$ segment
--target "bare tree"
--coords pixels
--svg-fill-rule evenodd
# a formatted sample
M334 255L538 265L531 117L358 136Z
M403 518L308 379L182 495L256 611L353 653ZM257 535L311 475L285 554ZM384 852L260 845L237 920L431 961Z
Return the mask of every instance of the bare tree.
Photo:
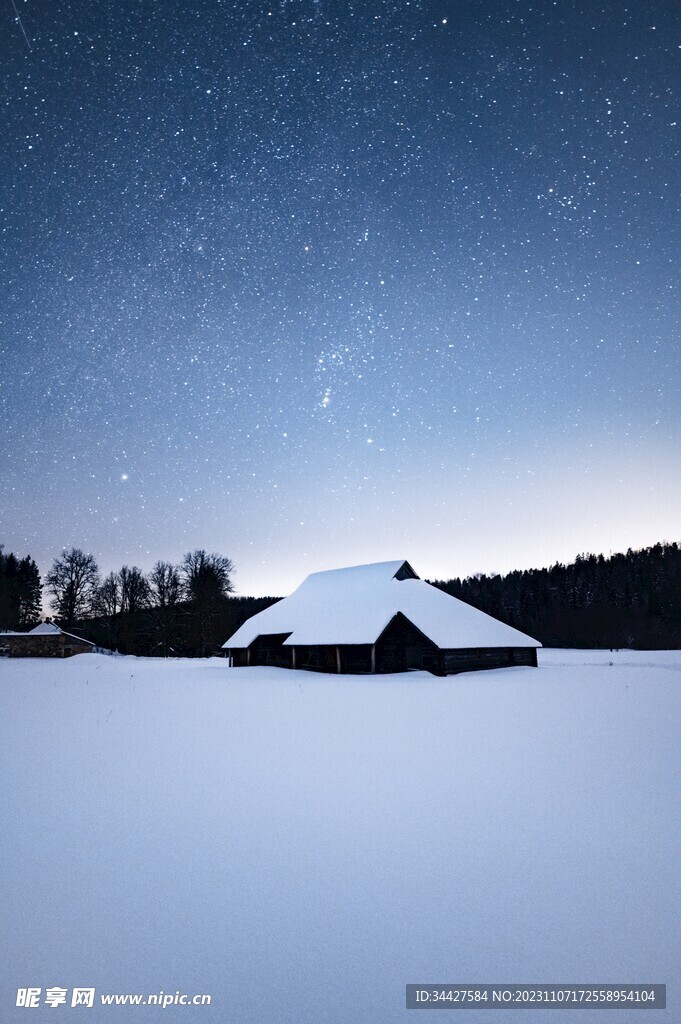
M117 622L121 609L121 600L119 579L118 574L111 572L104 580L95 595L93 602L93 609L96 615L101 618L107 629L109 646L115 647L117 640Z
M166 608L175 606L179 602L181 594L181 580L178 568L167 562L158 561L152 569L147 578L150 591L150 597L152 605L159 608Z
M234 568L231 559L214 553L209 554L203 549L198 549L193 552L187 553L184 557L181 569L183 577L185 596L187 600L200 603L224 597L234 589L231 579Z
M166 656L175 653L178 643L180 610L179 605L182 594L182 587L179 569L168 562L158 561L152 569L147 578L149 586L151 613L153 625L153 631L156 641L153 650Z
M142 571L137 567L123 566L118 575L120 585L121 601L121 612L133 614L149 606L149 585Z
M118 574L110 572L98 589L93 602L93 606L97 614L110 617L115 617L121 610L120 588Z
M215 634L215 625L227 597L234 589L231 577L234 571L234 566L231 559L214 553L209 554L203 549L198 549L185 555L181 568L184 596L189 605L190 625L190 645L195 652L204 656L208 654L219 638Z
M77 548L72 548L63 552L62 556L56 559L46 577L47 588L53 598L53 606L58 616L68 628L72 626L76 620L86 615L90 610L93 598L99 585L99 569L93 556Z

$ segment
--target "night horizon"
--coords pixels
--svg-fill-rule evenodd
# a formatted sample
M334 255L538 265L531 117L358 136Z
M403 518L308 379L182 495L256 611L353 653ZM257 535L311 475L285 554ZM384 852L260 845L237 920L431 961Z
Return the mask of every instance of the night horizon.
M111 5L17 1L18 20L8 3L0 40L4 120L0 214L4 261L0 324L0 433L3 455L0 544L35 559L43 576L64 547L91 551L104 574L127 563L148 570L159 558L176 563L196 547L230 556L238 594L287 594L313 571L404 557L422 578L447 578L548 566L586 552L605 555L679 539L681 408L679 400L678 153L679 12L665 4L597 9L576 1L539 9L511 1L484 5L298 2Z

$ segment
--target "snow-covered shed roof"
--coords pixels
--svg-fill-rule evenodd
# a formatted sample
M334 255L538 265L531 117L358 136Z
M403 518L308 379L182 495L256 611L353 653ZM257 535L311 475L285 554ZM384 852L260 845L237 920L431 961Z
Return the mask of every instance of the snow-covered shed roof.
M44 622L39 624L30 630L24 635L52 635L63 634L69 638L91 646L95 646L92 642L80 637L74 635L67 632L53 622Z
M246 621L222 647L230 649L247 648L259 635L290 634L284 641L286 646L374 644L396 614L401 613L440 649L511 647L542 647L539 642L458 599L454 598L417 577L407 561L398 560L313 573L288 597L256 614Z

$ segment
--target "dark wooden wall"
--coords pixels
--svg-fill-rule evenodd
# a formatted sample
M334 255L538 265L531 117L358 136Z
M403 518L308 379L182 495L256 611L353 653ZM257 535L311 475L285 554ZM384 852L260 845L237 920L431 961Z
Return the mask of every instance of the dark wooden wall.
M515 666L537 666L537 656L535 648L472 648L466 649L446 650L442 652L445 674L452 674L460 672Z
M391 621L375 645L375 672L390 673L412 670L423 670L439 675L520 665L537 666L536 648L476 648L441 650L429 640L405 617L399 613ZM330 673L340 673L363 674L372 672L372 645L295 645L295 668ZM290 634L285 633L258 637L249 650L235 649L230 651L235 667L250 665L270 665L289 668L294 666L293 648L282 644Z
M376 643L376 671L384 673L405 671L409 669L425 670L437 674L442 674L438 647L427 638L402 614L397 613Z
M283 645L283 643L291 633L284 633L260 636L250 645L250 665L267 665L290 668L292 667L292 649Z

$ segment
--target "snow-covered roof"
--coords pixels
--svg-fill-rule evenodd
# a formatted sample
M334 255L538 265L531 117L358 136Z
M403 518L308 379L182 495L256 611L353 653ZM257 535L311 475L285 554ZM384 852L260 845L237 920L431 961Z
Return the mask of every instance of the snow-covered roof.
M286 646L365 644L374 644L396 614L401 613L440 649L491 647L542 647L538 641L430 585L416 576L408 562L398 560L313 573L288 597L256 614L246 621L222 647L230 649L248 647L259 635L290 634L284 641Z
M55 635L62 634L71 639L91 646L95 646L95 644L83 638L67 632L53 622L44 622L29 630L25 635Z

